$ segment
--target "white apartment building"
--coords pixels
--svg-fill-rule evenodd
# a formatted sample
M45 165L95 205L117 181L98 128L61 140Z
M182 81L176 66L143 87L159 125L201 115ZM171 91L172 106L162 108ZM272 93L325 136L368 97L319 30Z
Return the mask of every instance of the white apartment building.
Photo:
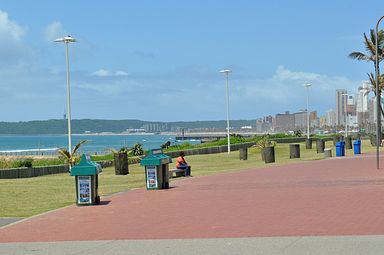
M327 111L326 114L325 118L326 118L325 124L328 126L335 126L336 122L336 112L332 109L331 109Z
M369 120L369 113L368 108L369 98L368 100L369 89L370 83L367 81L363 81L361 86L358 91L356 105L357 117L357 121L359 126L363 126L365 123L366 125Z

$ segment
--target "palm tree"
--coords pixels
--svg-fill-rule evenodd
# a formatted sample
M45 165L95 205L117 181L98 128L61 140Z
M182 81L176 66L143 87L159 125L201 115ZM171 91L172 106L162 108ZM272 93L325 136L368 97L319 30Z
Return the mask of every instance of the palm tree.
M354 59L361 60L373 63L375 69L376 56L378 56L378 60L379 64L384 58L384 31L380 30L378 33L378 51L376 55L376 33L374 29L371 29L369 38L364 32L364 42L367 54L359 52L353 52L349 54L349 57ZM371 73L366 75L368 75L371 85L371 89L374 93L376 97L376 81L375 76ZM378 70L379 76L378 75L379 87L379 93L381 94L382 90L384 87L384 77L380 74L380 70ZM384 112L380 103L381 112L384 117Z
M376 97L376 81L375 77L373 73L367 73L371 86L371 88L365 93L370 93L368 92L373 91ZM382 75L379 74L378 82L379 86L379 90L381 94L383 87L384 89L384 77L383 73ZM383 116L384 116L384 112L381 103L380 105L380 109Z
M70 167L74 166L74 165L76 162L76 154L78 150L81 146L83 144L89 141L87 140L82 140L73 148L72 152L70 152L65 148L60 148L58 151L58 153L62 155L65 159L66 163L70 165Z
M350 57L354 59L366 61L372 61L373 64L375 64L376 54L376 47L375 43L376 39L376 34L374 29L370 29L370 37L369 39L365 33L364 34L364 42L368 55L365 54L360 52L353 52L349 54L349 58ZM384 31L382 30L381 29L378 33L378 48L379 61L380 63L384 56L383 54L384 38Z

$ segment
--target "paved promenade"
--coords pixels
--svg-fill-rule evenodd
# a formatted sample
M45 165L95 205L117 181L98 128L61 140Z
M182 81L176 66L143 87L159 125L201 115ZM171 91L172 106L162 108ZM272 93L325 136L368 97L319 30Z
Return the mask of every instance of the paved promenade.
M376 170L374 157L367 156L353 158L321 160L303 163L247 170L234 173L217 174L213 176L195 177L172 182L170 190L149 191L142 189L133 190L108 197L102 197L102 205L83 207L72 206L27 219L23 221L0 228L0 254L125 254L129 251L133 254L382 254L384 249L384 169ZM27 253L33 249L35 253Z

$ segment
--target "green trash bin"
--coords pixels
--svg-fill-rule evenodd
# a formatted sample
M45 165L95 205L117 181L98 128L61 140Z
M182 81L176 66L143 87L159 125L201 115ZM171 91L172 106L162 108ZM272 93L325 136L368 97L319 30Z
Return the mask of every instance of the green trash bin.
M140 164L145 167L146 186L147 190L165 189L169 189L169 165L172 161L171 157L164 154L161 149L154 149L150 151L149 155L141 160Z
M100 165L90 160L90 157L83 154L79 163L71 168L70 176L75 176L76 190L76 201L77 205L91 205L100 204L100 197L98 194L98 174L102 172L102 169Z

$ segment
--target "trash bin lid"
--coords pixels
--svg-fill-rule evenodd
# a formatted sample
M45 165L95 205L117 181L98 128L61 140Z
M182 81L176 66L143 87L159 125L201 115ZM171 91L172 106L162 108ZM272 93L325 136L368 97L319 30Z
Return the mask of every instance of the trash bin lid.
M158 166L164 164L168 164L172 162L172 158L167 155L163 154L163 153L161 149L154 149L150 151L149 155L144 158L140 161L141 166Z
M102 172L102 170L101 165L93 161L88 157L84 154L83 154L79 163L73 167L72 166L70 176L96 175Z

